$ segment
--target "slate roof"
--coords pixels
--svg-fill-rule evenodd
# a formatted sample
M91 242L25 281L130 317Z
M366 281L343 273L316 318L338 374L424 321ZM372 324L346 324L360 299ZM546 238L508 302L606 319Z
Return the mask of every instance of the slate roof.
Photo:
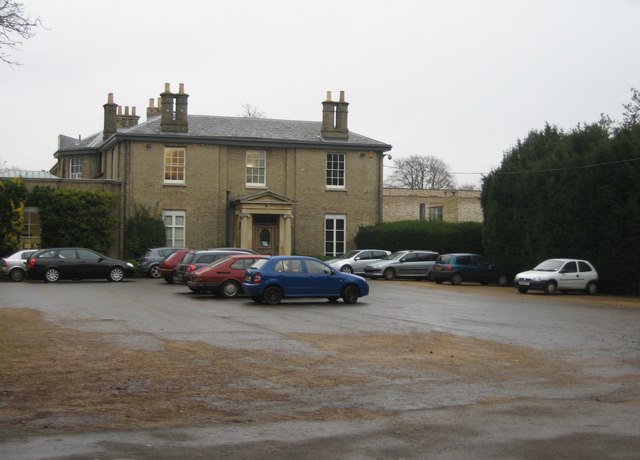
M322 123L318 121L304 121L258 118L195 115L188 115L189 133L162 132L160 128L160 117L155 117L137 125L126 129L119 129L114 138L121 139L130 139L141 138L158 139L170 137L174 139L183 138L185 142L192 141L200 142L270 144L279 145L303 145L316 146L339 145L344 147L367 148L386 151L391 149L390 145L350 131L348 139L322 139L321 134ZM105 143L102 139L102 133L97 133L81 140L77 140L73 143L69 142L70 138L64 136L65 143L61 145L59 151L70 151L100 148ZM112 137L105 142L116 140Z

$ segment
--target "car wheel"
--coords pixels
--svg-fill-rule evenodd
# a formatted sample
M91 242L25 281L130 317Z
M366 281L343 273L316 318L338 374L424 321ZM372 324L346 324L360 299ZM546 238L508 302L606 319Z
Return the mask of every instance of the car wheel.
M348 285L343 289L342 296L344 303L349 304L354 304L357 302L359 295L359 291L357 287L353 285Z
M282 299L282 293L281 289L275 286L270 286L264 291L263 298L264 302L270 305L275 305L279 303Z
M521 287L517 288L519 293L521 294L525 294L529 291L528 290L527 288L519 288Z
M60 273L58 269L56 268L49 268L45 271L44 276L44 280L47 282L52 283L57 282L60 278Z
M240 292L240 286L235 281L229 280L223 283L220 289L220 295L225 298L234 298L239 296Z
M149 269L147 273L150 278L160 278L161 274L160 275L159 265L157 264L153 264Z
M500 286L507 286L508 282L508 278L507 275L503 274L499 276L497 280L497 285Z
M462 281L462 275L459 273L454 273L451 277L451 279L450 280L452 285L460 285Z
M124 277L124 271L121 267L117 266L116 267L112 267L109 272L109 276L108 277L109 281L113 282L117 282L121 281Z
M353 273L353 270L351 266L349 265L343 265L345 266L341 267L340 271L344 273L349 273L349 274Z
M9 273L9 277L11 281L18 282L23 281L24 277L25 279L25 274L23 270L19 268L13 268Z
M386 280L394 280L395 276L395 272L392 268L388 268L384 270L383 274L383 278Z
M557 289L557 286L555 282L554 281L550 281L545 284L544 289L545 294L550 295L555 294Z
M586 290L587 294L592 295L598 294L597 293L597 285L595 282L591 282L587 285Z

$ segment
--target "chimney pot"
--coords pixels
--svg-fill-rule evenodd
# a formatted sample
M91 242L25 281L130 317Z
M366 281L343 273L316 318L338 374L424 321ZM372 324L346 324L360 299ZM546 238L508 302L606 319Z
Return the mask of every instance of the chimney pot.
M164 92L166 93L170 93L170 83L165 83L165 88Z
M345 91L340 91L340 102L345 102Z
M149 106L150 108L154 108L155 100L154 98L149 98Z
M327 91L326 94L326 101L332 101L332 95L331 91Z
M113 103L114 98L113 93L108 93L108 102L106 103L110 104L114 104Z
M180 83L179 86L179 92L180 94L184 94L184 83Z
M132 115L135 116L136 116L136 108L134 105L132 108Z
M123 107L119 106L117 108L117 115L121 115L122 113L122 108Z

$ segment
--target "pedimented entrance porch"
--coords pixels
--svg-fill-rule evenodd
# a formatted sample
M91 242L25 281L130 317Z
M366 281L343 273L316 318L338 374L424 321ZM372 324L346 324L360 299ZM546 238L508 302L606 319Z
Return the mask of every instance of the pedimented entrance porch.
M262 254L275 255L290 255L292 248L292 236L293 200L269 191L264 191L234 200L231 204L234 222L234 246L253 249Z

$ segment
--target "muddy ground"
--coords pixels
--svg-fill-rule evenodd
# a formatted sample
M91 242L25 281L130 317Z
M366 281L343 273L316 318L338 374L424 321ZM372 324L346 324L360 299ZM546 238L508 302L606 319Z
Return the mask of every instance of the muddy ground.
M383 387L411 384L440 385L480 382L484 385L504 385L509 382L540 380L555 387L574 384L576 377L567 371L568 365L561 360L530 349L493 342L438 333L341 335L295 334L290 339L308 342L318 351L315 355L221 348L198 342L165 342L161 350L155 351L127 348L110 340L107 334L67 329L45 321L37 310L0 310L0 421L0 432L3 437L27 434L105 430L141 429L217 423L244 423L299 420L312 421L364 419L390 414L384 403L367 403L366 395L380 392Z

